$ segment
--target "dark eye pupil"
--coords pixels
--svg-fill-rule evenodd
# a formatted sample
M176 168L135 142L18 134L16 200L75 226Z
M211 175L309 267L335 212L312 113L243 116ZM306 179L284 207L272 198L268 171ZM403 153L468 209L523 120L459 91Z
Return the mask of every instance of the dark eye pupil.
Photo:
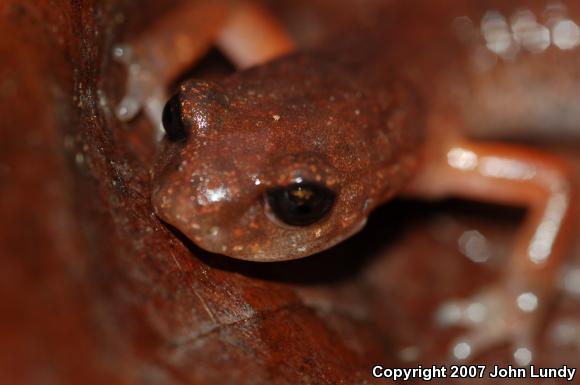
M177 94L171 97L164 107L162 115L162 123L167 135L170 140L179 140L185 138L187 132L183 124L181 117L181 111L179 97Z
M335 193L324 186L314 183L308 182L304 182L276 188L267 191L267 200L270 207L277 218L288 225L297 226L306 226L314 223L320 220L326 216L332 207L335 200Z

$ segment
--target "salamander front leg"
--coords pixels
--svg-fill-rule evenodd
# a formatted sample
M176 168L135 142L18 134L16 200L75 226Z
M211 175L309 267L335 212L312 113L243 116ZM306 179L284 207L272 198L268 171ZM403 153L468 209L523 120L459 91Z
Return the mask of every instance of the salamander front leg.
M571 180L565 165L545 155L526 149L495 145L478 145L467 142L457 144L443 147L443 154L428 165L409 187L407 193L414 196L434 199L452 196L526 207L528 211L523 226L518 231L514 248L508 262L504 278L497 286L483 291L472 299L456 303L457 314L469 314L467 308L478 309L479 317L456 317L455 322L470 329L466 335L456 341L451 349L455 359L471 359L479 353L492 347L507 342L512 344L514 361L522 366L532 363L534 349L533 344L544 313L556 293L556 282L558 271L565 255L567 240L570 235L570 227L573 198Z
M240 1L233 9L217 36L216 45L232 62L239 69L244 69L256 65L262 64L276 58L294 51L295 45L293 40L275 17L266 9L253 1Z
M117 107L115 113L120 120L129 121L143 108L151 121L160 129L162 109L167 99L168 86L182 73L202 57L212 45L218 46L237 68L244 68L261 63L294 50L294 44L283 28L268 11L257 4L244 1L220 0L211 1L189 0L175 7L161 16L151 24L146 31L133 41L115 46L113 50L113 57L125 66L127 71L126 93Z

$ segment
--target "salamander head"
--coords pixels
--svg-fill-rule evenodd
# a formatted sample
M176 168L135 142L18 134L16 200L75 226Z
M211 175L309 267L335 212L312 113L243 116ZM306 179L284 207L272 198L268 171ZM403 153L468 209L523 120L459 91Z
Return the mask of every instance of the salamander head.
M195 243L206 250L241 259L260 261L272 261L299 258L326 249L352 235L362 228L371 209L397 188L400 166L396 158L396 138L377 131L375 126L387 123L386 111L350 81L336 82L346 75L334 68L316 71L300 57L289 63L284 60L235 75L219 84L197 81L187 81L165 107L163 119L166 132L153 172L152 204L158 216L181 231Z

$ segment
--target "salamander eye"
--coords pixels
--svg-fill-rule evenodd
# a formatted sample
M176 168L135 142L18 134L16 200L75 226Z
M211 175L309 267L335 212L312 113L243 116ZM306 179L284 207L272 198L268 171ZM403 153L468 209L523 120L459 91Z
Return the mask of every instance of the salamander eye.
M162 114L162 123L167 135L170 140L174 141L182 139L186 137L187 131L185 127L181 118L181 107L178 94L174 94L165 105Z
M320 220L326 216L334 204L335 198L335 193L326 187L316 183L308 182L302 182L271 189L266 192L266 196L267 202L273 213L278 219L286 224L293 226L308 226Z

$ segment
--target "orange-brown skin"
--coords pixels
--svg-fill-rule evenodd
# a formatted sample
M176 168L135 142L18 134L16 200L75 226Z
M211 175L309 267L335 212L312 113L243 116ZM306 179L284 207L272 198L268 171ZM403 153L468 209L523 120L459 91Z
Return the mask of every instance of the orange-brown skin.
M263 261L293 259L324 250L360 230L372 209L401 189L414 170L419 150L417 109L404 85L384 80L376 90L371 78L353 79L344 68L311 55L301 55L250 70L226 80L219 85L193 81L182 84L180 91L184 122L191 130L189 138L177 142L165 141L154 170L153 204L159 216L179 229L200 246L211 251L250 260ZM316 224L304 227L290 227L271 220L264 205L264 192L270 188L289 184L300 179L319 182L337 193L337 201L328 217ZM389 92L380 90L387 81Z
M212 45L217 45L238 68L245 68L277 57L294 49L294 44L274 18L263 7L251 1L239 0L187 0L178 6L174 7L156 21L136 40L128 44L118 44L113 51L113 57L127 67L127 88L125 96L116 109L116 116L122 120L131 120L142 107L156 126L160 124L161 110L166 99L166 87L194 62L200 59Z
M580 21L580 6L569 1L567 9L546 8L546 2L532 0L471 2L454 0L443 3L427 1L404 2L387 10L378 24L357 28L338 41L313 52L295 54L233 75L217 84L189 81L180 87L181 116L189 135L180 141L164 140L154 169L152 201L156 214L207 250L247 260L272 261L303 257L330 247L361 229L372 209L399 193L432 199L457 196L529 207L529 214L518 236L504 281L483 300L485 306L495 306L501 322L483 322L462 340L472 351L455 350L455 358L469 358L472 353L509 338L514 344L514 359L521 364L529 363L534 331L552 293L557 269L561 264L571 226L573 188L565 164L531 150L491 144L478 145L464 139L461 132L471 128L495 130L503 126L514 131L527 126L539 132L580 127L580 114L574 106L580 87L579 52L553 30L558 21ZM267 189L301 180L318 181L337 193L337 200L328 217L306 228L282 225L273 218L263 198ZM538 303L530 309L518 300L531 297ZM547 45L532 37L545 36L550 35ZM512 105L505 102L507 94Z

